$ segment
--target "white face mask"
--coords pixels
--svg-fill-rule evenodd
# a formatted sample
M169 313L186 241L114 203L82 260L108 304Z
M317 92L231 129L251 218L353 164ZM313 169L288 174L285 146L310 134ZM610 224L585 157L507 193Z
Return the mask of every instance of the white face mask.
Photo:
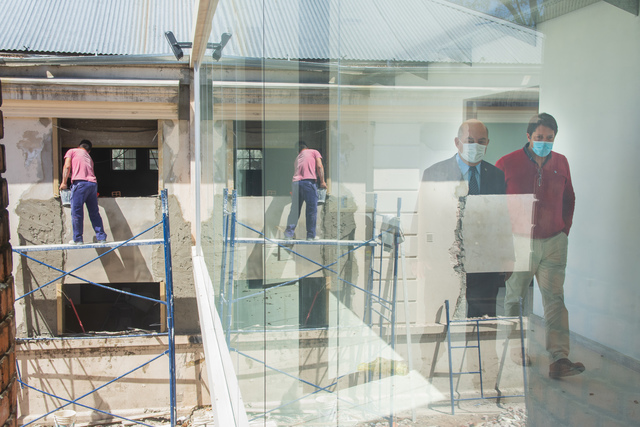
M462 152L460 153L461 157L469 163L476 163L480 162L483 158L485 154L486 150L486 145L482 145L477 143L462 143Z

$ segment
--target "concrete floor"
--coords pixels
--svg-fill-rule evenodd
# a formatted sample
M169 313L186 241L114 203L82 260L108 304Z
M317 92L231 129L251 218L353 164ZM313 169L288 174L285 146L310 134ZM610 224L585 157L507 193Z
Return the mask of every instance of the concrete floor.
M640 363L623 355L580 337L572 337L570 360L584 363L586 370L582 374L557 380L548 378L549 363L544 346L544 326L541 318L531 317L529 336L529 353L532 359L532 365L528 371L529 376L527 406L530 426L563 426L600 427L640 425Z

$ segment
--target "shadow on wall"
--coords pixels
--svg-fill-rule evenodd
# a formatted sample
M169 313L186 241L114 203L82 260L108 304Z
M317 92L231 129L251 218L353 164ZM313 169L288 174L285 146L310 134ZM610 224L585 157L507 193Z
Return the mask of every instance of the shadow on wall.
M110 282L149 282L153 281L153 277L146 263L139 246L128 246L126 247L120 247L117 251L119 255L114 251L101 257L100 261ZM124 241L130 238L134 235L127 219L115 199L109 198L101 198L99 202L104 209L106 215L105 219L109 226L114 241ZM97 249L98 254L102 255L110 249Z

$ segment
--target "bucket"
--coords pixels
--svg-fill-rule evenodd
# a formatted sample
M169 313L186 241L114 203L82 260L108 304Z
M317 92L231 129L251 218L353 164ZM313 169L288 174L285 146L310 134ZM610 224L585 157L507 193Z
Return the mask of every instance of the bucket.
M64 190L60 190L60 195L63 207L70 207L71 192L68 188Z
M327 190L324 188L320 188L317 190L318 200L317 204L324 204L326 200Z
M336 396L332 395L324 395L316 397L316 405L318 412L319 417L319 421L328 422L335 421L336 417L336 412L337 400Z
M76 416L76 412L72 410L61 410L54 413L54 418L55 426L60 427L73 427L75 424Z

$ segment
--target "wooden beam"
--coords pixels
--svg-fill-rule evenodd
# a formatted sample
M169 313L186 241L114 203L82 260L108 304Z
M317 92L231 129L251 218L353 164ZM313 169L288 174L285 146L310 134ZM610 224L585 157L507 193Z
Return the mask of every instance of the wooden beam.
M200 64L207 48L207 45L211 32L213 17L218 5L218 0L198 0L196 3L193 32L192 37L192 51L190 57L190 66L192 69L200 66Z
M53 191L54 197L59 197L60 193L59 190L61 175L60 145L59 141L58 128L58 119L53 117L52 122L52 157L53 169Z

